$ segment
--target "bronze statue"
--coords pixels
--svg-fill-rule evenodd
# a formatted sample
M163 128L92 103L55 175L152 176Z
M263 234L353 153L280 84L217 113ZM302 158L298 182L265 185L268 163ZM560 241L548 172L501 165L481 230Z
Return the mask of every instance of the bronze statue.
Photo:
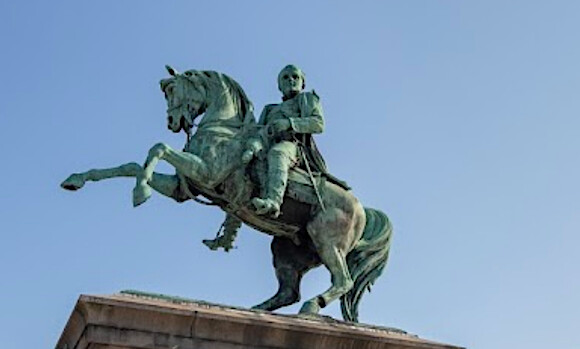
M286 66L279 75L279 86L284 96L282 103L266 106L259 123L255 121L252 104L238 83L226 75L211 71L188 70L182 74L167 66L170 77L161 81L161 88L166 98L168 128L175 132L185 131L189 137L183 151L178 151L160 142L151 148L144 165L129 163L113 168L93 170L72 175L61 184L64 189L78 190L87 182L116 177L136 177L136 184L133 194L133 202L136 207L151 197L151 189L180 202L192 200L218 206L228 214L224 227L229 233L237 231L241 222L274 237L272 244L273 261L280 290L272 297L254 308L272 310L300 301L299 287L302 276L309 270L322 264L331 272L332 284L328 290L304 303L300 313L316 314L323 307L340 297L344 320L357 321L359 299L382 272L388 259L392 228L387 216L379 210L363 207L346 185L329 174L311 136L323 131L324 123L319 98L314 92L304 92L304 75L296 66ZM165 160L177 170L175 175L156 174L154 170L159 160ZM216 248L224 241L205 241L208 246ZM234 235L221 235L230 245ZM194 121L199 121L194 133Z

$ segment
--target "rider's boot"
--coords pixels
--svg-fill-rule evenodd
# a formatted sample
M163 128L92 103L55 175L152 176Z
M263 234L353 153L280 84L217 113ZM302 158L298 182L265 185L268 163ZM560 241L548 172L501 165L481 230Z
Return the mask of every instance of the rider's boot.
M235 247L233 244L240 228L243 222L231 214L227 213L226 216L225 221L223 222L217 237L211 240L207 239L201 241L208 247L212 250L216 250L222 248L227 252Z
M278 217L280 213L280 207L282 203L284 194L286 187L288 175L287 171L275 170L277 171L269 171L268 176L268 185L265 198L255 198L251 200L256 209L256 213L260 215L268 215L274 218Z
M252 203L256 209L256 213L260 215L269 215L274 218L278 217L280 213L280 209L286 188L288 177L288 172L293 163L292 150L296 151L293 144L284 144L280 143L273 147L268 154L268 176L266 182L266 193L265 197L252 199Z

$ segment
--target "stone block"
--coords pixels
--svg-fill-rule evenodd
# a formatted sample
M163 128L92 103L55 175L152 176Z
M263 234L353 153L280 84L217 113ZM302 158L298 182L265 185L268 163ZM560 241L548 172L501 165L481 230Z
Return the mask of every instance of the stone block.
M460 347L428 341L400 330L369 325L343 322L326 317L309 318L297 315L285 315L225 306L159 295L132 292L105 296L81 295L59 340L56 349L247 349L407 349L415 348L430 349L460 349Z

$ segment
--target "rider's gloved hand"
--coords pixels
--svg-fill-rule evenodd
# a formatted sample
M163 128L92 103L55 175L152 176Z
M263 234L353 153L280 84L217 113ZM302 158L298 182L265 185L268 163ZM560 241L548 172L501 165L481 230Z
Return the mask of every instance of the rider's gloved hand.
M274 133L275 134L279 134L290 129L291 125L290 120L286 119L277 119L279 120L274 120L270 125L271 128Z
M252 159L254 156L254 151L251 149L249 149L245 151L242 156L242 161L244 164L248 164Z
M248 141L246 145L246 149L243 153L241 159L243 164L247 164L263 149L263 145L261 141L257 138L253 138Z

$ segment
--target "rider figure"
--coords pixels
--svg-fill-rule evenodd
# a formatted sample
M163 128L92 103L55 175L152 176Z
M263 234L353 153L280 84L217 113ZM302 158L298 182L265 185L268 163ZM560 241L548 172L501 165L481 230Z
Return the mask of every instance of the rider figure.
M266 184L265 197L261 198L253 198L252 202L258 214L269 215L275 218L280 214L280 209L286 188L290 168L295 165L304 166L302 159L308 160L308 170L322 174L331 182L340 186L346 190L351 189L347 184L328 173L325 163L314 142L312 134L324 132L324 122L322 109L319 98L315 92L303 92L305 85L305 75L296 65L288 65L282 69L278 76L278 86L283 95L281 104L272 104L265 106L258 123L266 129L266 137L254 138L250 139L247 144L247 149L242 156L242 162L247 164L263 149L267 149L268 176ZM224 231L213 240L203 240L205 244L213 250L221 246L227 251L233 247L233 242L241 225L241 221L231 214L227 214L223 225Z
M304 92L305 84L305 75L296 65L288 65L282 69L278 76L278 86L283 95L282 103L266 105L257 124L266 126L269 143L267 156L268 168L265 196L261 198L253 198L252 202L258 214L276 217L280 214L280 207L282 203L287 183L289 169L297 164L305 157L309 163L309 167L316 172L327 173L325 164L313 141L311 134L322 133L324 129L324 122L322 108L318 97L315 92ZM250 150L244 154L244 162L261 148L261 144L255 143L250 145ZM304 152L304 156L299 152Z

